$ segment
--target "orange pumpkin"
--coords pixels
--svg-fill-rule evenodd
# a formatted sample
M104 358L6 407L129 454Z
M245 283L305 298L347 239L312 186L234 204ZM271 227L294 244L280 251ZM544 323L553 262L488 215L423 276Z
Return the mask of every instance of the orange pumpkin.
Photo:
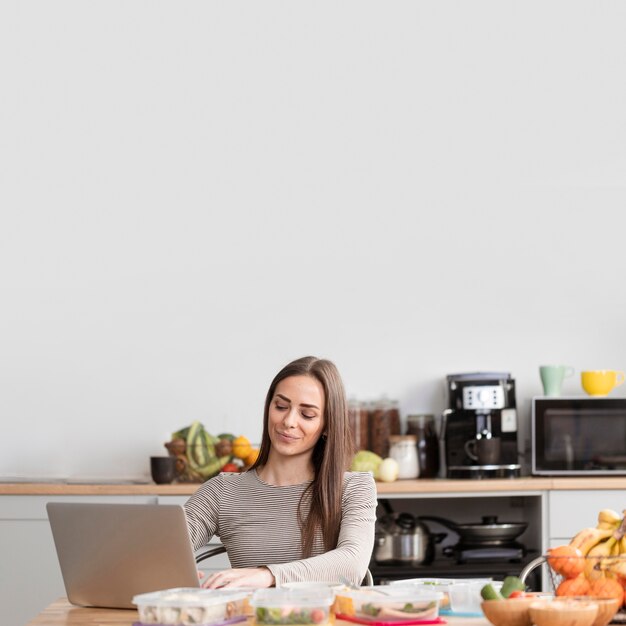
M600 578L600 579L593 581L590 586L589 595L601 598L617 598L621 605L624 601L624 589L622 585L618 580L610 578Z
M589 594L590 588L590 582L582 575L580 575L575 578L564 579L557 588L555 592L557 596L584 596Z
M583 572L584 568L584 559L580 550L574 546L568 545L562 545L548 550L548 563L555 572L567 579L575 578Z

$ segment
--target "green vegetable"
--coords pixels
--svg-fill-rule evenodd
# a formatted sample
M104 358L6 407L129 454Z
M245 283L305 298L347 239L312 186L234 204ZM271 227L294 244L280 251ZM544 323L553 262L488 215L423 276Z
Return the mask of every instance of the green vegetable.
M189 426L181 429L172 434L172 439L181 439L186 440L190 429L190 427Z
M277 607L275 608L257 607L255 612L256 616L256 620L258 624L264 624L273 626L292 625L309 625L318 622L324 617L324 613L318 609L311 610L303 608L304 609L294 608L286 613L284 608ZM317 621L312 614L317 611L319 614Z
M181 436L184 432L186 441L186 454L188 463L191 470L198 476L202 478L207 479L217 475L222 467L229 461L231 456L230 452L222 451L225 454L219 454L215 447L219 440L208 433L199 421L194 421L190 427L182 429L174 434Z
M504 600L503 595L491 584L487 584L481 588L481 595L484 600Z
M383 459L375 453L368 451L358 451L354 457L351 466L351 471L368 471L376 475L377 470Z
M504 580L500 593L504 598L508 598L511 593L516 590L521 591L525 591L525 585L518 577L514 576L507 576Z
M374 604L370 603L366 603L361 606L361 612L367 615L373 616L377 616L380 612L381 611L380 607L379 607Z

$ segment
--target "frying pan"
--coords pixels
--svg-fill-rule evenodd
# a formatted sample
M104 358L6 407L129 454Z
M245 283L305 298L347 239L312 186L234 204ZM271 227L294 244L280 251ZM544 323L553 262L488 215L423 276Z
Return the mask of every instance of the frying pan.
M419 520L434 521L450 529L458 534L462 543L469 543L473 544L482 543L500 543L510 542L514 540L526 530L528 524L524 522L518 523L502 523L497 521L497 516L483 516L481 523L458 524L450 520L444 518L433 516L419 516Z

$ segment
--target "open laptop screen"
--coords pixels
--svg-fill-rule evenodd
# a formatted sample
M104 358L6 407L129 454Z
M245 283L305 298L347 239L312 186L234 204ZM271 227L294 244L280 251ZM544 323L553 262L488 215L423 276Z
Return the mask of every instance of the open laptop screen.
M118 608L134 608L132 597L137 594L177 587L199 587L199 581L183 508L176 505L77 503L47 503L47 511L68 599L71 603L82 606Z

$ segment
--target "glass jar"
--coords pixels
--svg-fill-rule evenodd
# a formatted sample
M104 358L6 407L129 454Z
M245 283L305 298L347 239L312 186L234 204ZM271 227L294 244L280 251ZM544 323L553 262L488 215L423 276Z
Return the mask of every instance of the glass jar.
M427 414L407 415L407 434L415 435L416 439L419 470L419 474L421 478L433 478L438 475L440 463L439 444L435 423L434 416Z
M369 413L366 404L355 399L351 398L348 403L348 417L350 428L352 432L356 451L365 450L369 450Z
M399 468L398 479L414 479L419 477L419 470L417 450L417 438L413 435L392 435L390 438L390 445L389 456L397 461Z
M400 434L400 418L397 400L393 401L383 396L381 399L371 404L369 415L369 440L370 450L383 458L389 457L389 441L391 436Z

